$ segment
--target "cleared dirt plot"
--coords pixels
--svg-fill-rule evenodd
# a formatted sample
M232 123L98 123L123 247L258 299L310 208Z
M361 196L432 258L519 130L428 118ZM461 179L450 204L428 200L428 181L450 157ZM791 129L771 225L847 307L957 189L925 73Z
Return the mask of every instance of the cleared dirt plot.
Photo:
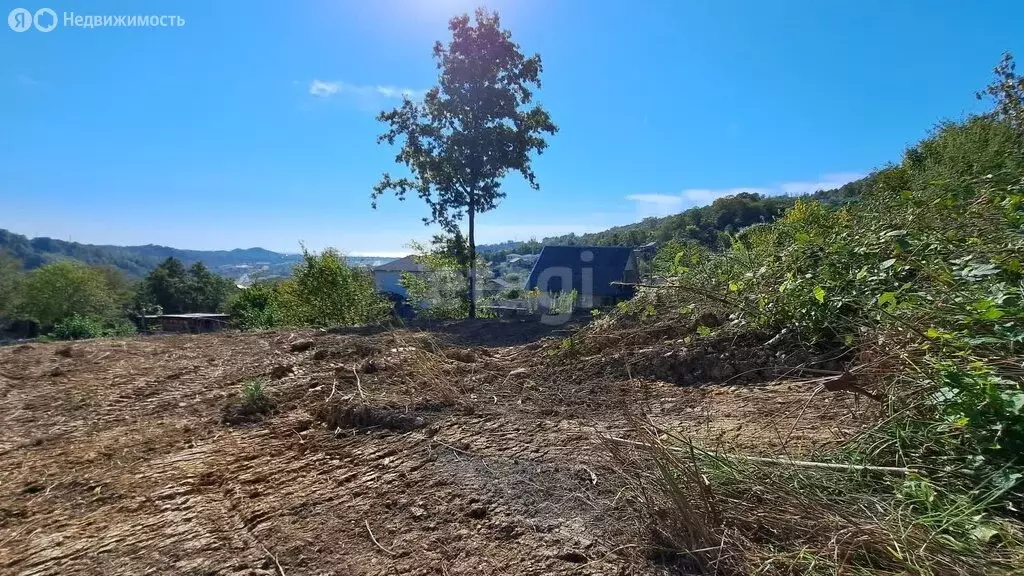
M565 354L561 335L538 341L539 332L503 342L476 325L430 332L221 334L96 340L64 344L29 344L0 348L0 572L12 574L284 574L288 575L455 574L672 574L681 568L648 553L647 528L633 510L620 467L608 448L609 438L630 439L629 413L758 455L783 445L794 454L856 428L857 395L817 391L809 384L748 382L684 387L627 365L611 348L593 356ZM263 403L237 417L253 394ZM658 357L680 348L668 341Z

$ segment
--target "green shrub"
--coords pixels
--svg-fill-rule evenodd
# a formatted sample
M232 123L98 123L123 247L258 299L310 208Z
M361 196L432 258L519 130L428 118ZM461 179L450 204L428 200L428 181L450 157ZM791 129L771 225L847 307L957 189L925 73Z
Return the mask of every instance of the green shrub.
M99 318L78 315L76 314L57 323L48 336L57 340L72 340L111 337L130 336L136 334L135 326L126 320L105 321Z
M136 326L129 321L124 319L117 319L106 324L103 332L103 336L110 337L123 337L132 336L137 334Z
M75 315L103 318L113 317L118 313L116 298L107 278L103 271L73 260L58 260L28 272L20 283L19 316L35 320L45 327L53 326Z
M75 314L57 323L54 327L50 334L54 338L60 340L71 340L97 338L103 334L103 326L102 321L94 318Z
M302 262L293 269L292 279L280 283L277 288L283 320L288 324L321 327L361 325L385 320L392 307L376 290L373 278L369 271L348 266L339 252L330 248L318 254L304 250Z
M226 308L231 317L231 323L242 330L266 330L282 325L284 320L280 296L273 285L257 283L236 293L229 299Z
M663 430L654 430L649 443L660 451L654 471L637 469L662 505L650 518L679 550L713 551L698 561L719 570L720 544L728 538L746 548L727 555L740 561L725 573L858 573L968 574L1016 572L1005 569L1023 558L1019 510L1024 506L1024 459L1024 257L1024 144L1008 122L984 115L941 125L927 139L908 150L902 162L874 173L857 201L837 207L801 198L778 220L729 235L730 247L720 253L687 253L678 246L667 288L646 293L621 307L630 321L674 322L699 332L698 315L710 311L727 320L721 330L787 335L826 358L846 357L852 377L885 399L882 420L837 448L814 455L816 463L905 468L899 477L793 469L777 463L751 465L712 453L660 446ZM836 525L857 526L864 538L849 550L836 537Z
M269 396L267 382L261 379L251 379L243 382L242 389L242 401L245 408L256 413L263 413L269 410L272 406L272 402Z

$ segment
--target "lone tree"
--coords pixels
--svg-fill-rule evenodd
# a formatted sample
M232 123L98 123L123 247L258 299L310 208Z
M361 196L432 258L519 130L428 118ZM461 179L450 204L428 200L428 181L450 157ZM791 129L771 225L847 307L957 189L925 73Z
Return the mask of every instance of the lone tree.
M542 133L554 134L557 130L548 113L539 105L529 107L533 97L532 87L540 88L541 60L539 53L527 58L511 39L511 33L501 28L498 14L477 8L473 22L467 14L453 18L449 23L452 39L447 46L435 42L433 55L440 73L438 84L426 93L421 104L405 97L401 107L380 114L377 119L389 126L377 143L403 141L395 162L407 165L411 176L395 179L386 172L372 193L372 205L376 209L378 199L390 190L401 200L412 190L431 207L431 216L423 219L426 225L437 223L453 234L464 215L468 215L469 267L469 317L475 317L475 283L476 272L475 215L494 209L505 194L499 187L508 171L518 171L534 190L539 188L531 164L531 152L541 153L547 146Z

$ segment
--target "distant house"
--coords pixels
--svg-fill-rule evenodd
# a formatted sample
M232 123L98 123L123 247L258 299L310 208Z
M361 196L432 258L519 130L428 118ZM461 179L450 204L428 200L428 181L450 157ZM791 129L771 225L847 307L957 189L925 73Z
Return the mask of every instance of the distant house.
M377 290L384 293L391 294L405 298L407 294L405 287L400 284L402 273L423 273L426 269L416 261L414 256L410 255L399 259L388 262L372 268L372 272Z
M501 277L494 277L485 279L479 283L478 290L481 296L488 297L492 297L500 293L513 288L521 288L520 283L515 282L511 282Z
M641 253L642 256L652 256L657 253L658 248L658 244L655 240L639 246L636 250Z
M219 331L228 327L230 318L229 314L207 313L185 313L179 314L146 315L137 319L137 328L146 330L155 325L159 325L164 332L178 332L195 333Z
M509 254L506 258L506 262L510 264L515 264L519 263L524 264L528 264L535 263L539 257L539 255L533 254L527 254L523 255L517 254Z
M612 285L616 282L632 283L638 281L637 260L634 249L626 247L544 246L526 284L528 290L537 290L543 293L567 293L573 290L577 292L577 307L590 308L609 305L633 297L634 291L631 286Z

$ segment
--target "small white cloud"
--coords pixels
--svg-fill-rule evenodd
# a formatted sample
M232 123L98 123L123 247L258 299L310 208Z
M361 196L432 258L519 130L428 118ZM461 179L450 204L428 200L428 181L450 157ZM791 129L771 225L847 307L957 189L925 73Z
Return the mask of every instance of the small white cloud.
M850 182L863 178L865 174L849 172L825 174L815 181L802 181L786 182L778 186L780 192L787 195L799 195L812 194L820 190L829 190L838 188Z
M659 194L634 194L626 196L626 199L636 202L638 215L642 218L650 216L664 216L679 212L682 208L684 199L681 195Z
M425 94L425 90L416 90L408 88L403 88L391 86L375 86L374 88L377 93L387 98L393 98L408 97L411 99L421 98Z
M361 98L371 98L378 97L386 99L398 99L404 97L408 97L413 99L420 98L425 94L425 90L387 85L357 85L339 81L324 81L315 78L310 84L308 90L309 94L318 98L329 98L344 95L350 95Z
M332 82L327 82L316 79L314 79L309 86L309 94L316 97L326 98L338 93L340 91L341 87L340 83Z
M692 205L700 205L709 204L719 198L736 195L742 193L752 193L766 195L773 194L772 190L768 188L750 187L736 187L738 188L716 189L687 189L682 192L682 197Z
M681 204L682 200L682 197L678 195L654 194L634 194L626 197L627 199L635 201L657 205L661 205L669 207L675 207Z

